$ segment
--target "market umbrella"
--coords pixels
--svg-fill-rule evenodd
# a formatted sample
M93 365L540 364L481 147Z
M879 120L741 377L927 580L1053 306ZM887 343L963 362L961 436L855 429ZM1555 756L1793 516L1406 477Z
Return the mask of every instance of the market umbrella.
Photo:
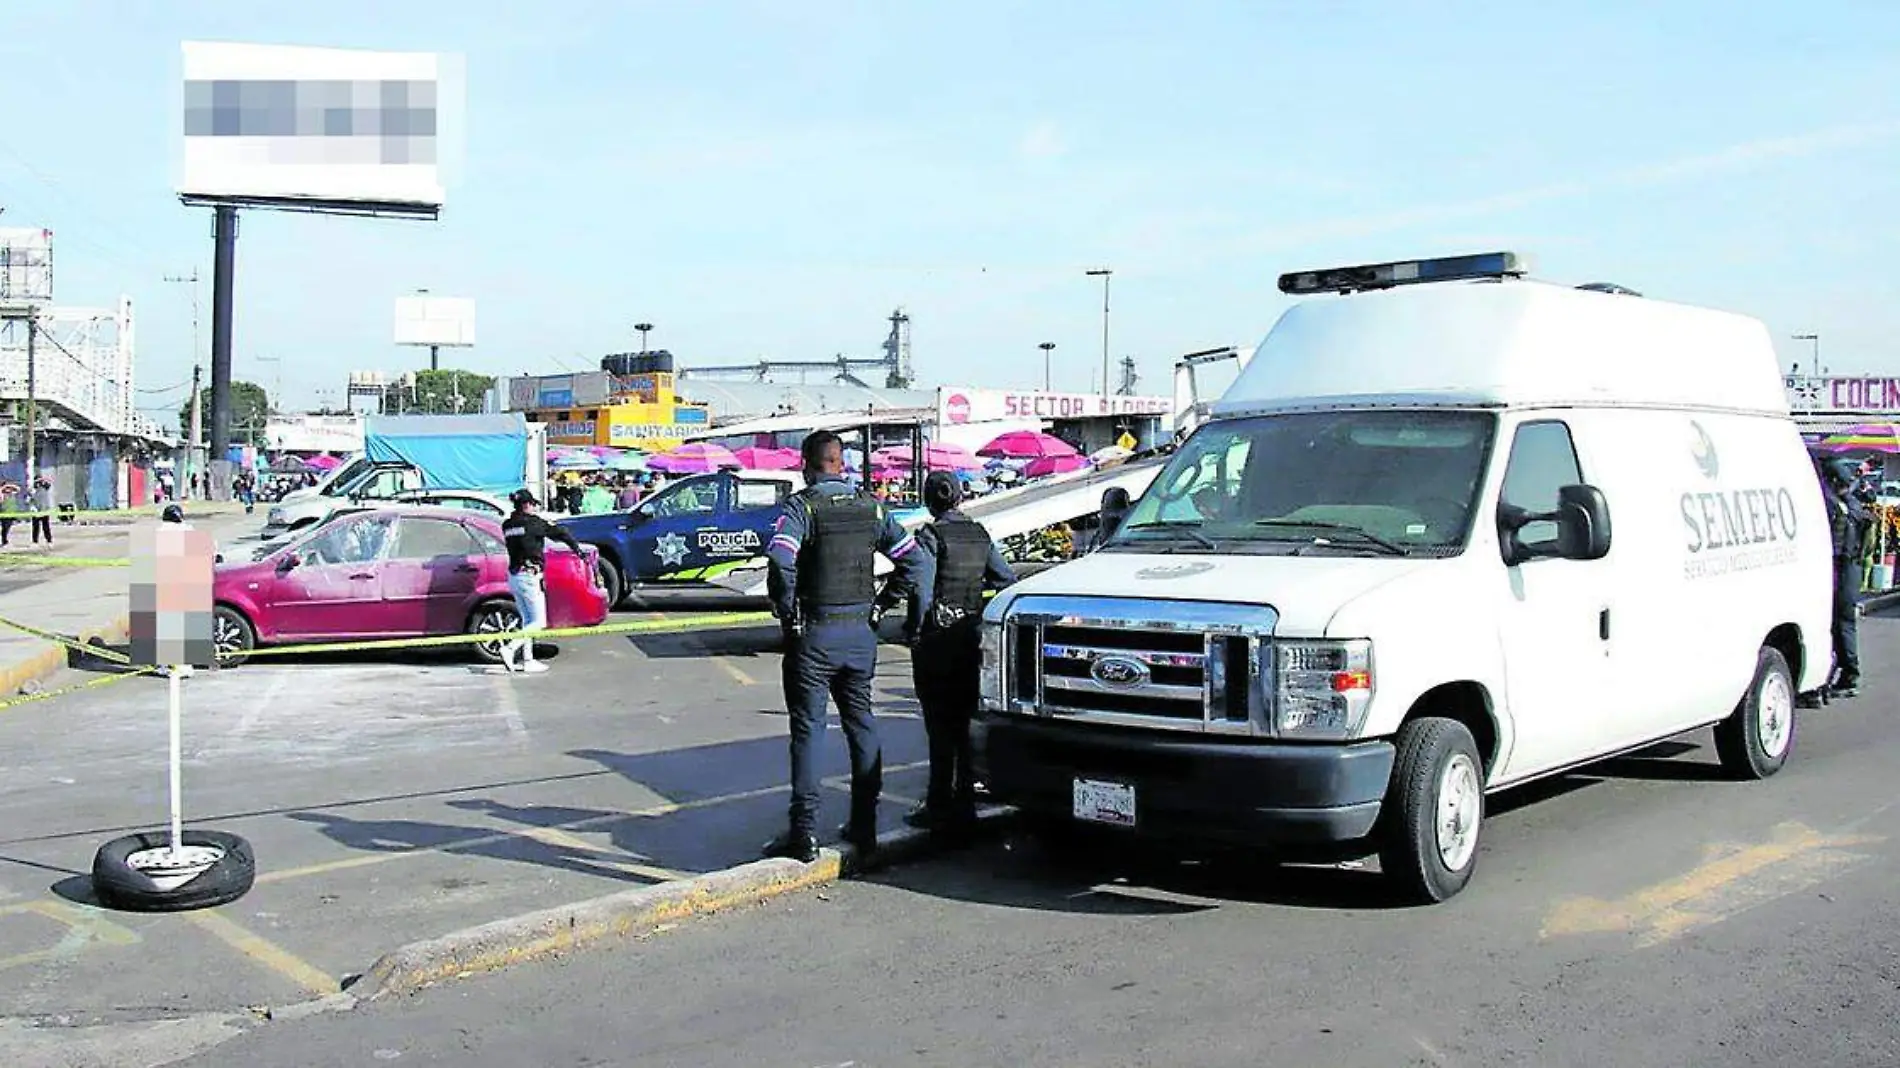
M1080 453L1066 442L1047 434L1033 431L1012 431L999 436L978 450L976 455L992 457L1028 458L1063 457L1079 457Z
M1826 437L1819 447L1832 452L1876 452L1886 454L1900 454L1900 427L1889 423L1871 423L1858 425Z
M321 471L327 471L333 469L341 463L341 459L332 455L325 453L309 459L303 462L309 467Z
M1088 466L1088 460L1080 455L1058 456L1039 458L1029 463L1023 470L1024 477L1033 479L1055 474L1068 473Z
M583 453L562 455L549 462L550 469L558 471L599 471L605 466L599 458Z
M619 454L606 461L606 465L609 470L624 472L645 472L648 468L648 461L643 455L635 451L628 451Z
M672 474L713 472L726 467L738 467L742 466L732 452L724 447L713 443L698 442L684 445L670 452L651 458L648 465L652 469Z
M799 450L749 446L733 450L732 455L744 469L762 471L769 470L795 470L803 465Z
M926 466L932 470L964 471L981 469L984 465L983 461L961 446L947 443L933 442L927 444L925 451ZM896 446L877 450L873 455L874 464L908 467L913 464L914 450L909 446Z
M1128 459L1134 455L1133 451L1120 445L1111 445L1088 455L1089 460L1098 465L1120 462Z

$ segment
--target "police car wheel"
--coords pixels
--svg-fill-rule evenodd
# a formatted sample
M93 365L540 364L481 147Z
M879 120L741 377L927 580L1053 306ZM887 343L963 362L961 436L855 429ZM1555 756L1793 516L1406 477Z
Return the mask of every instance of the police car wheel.
M597 572L600 583L607 595L609 608L616 608L620 606L626 594L619 568L603 555L597 559Z
M1395 740L1397 752L1378 831L1381 866L1385 876L1408 901L1433 905L1451 899L1467 885L1476 867L1484 810L1482 759L1470 731L1462 723L1442 717L1423 717L1403 724Z
M1785 656L1772 646L1759 649L1757 668L1748 690L1732 714L1716 726L1714 731L1717 753L1725 770L1737 779L1756 780L1772 776L1783 767L1795 747L1797 690Z

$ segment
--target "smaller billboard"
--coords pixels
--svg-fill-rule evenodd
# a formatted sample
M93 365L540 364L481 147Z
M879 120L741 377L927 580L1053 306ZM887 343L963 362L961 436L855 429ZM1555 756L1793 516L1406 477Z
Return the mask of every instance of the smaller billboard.
M440 162L459 109L459 63L450 56L218 42L184 42L179 193L187 198L259 203L303 202L311 205L434 214L444 201Z
M414 295L397 298L395 306L395 344L402 345L440 347L466 347L474 345L474 301L469 299Z
M0 307L30 307L50 303L52 299L52 234L50 230L35 228L0 228Z

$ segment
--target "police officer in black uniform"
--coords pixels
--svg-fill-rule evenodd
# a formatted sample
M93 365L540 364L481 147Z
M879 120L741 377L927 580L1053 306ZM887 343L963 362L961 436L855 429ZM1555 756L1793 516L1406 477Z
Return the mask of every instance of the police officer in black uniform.
M1860 464L1850 459L1838 456L1825 462L1826 499L1834 557L1833 648L1836 675L1829 690L1830 696L1846 698L1857 696L1861 669L1858 654L1858 606L1861 583L1862 549L1871 518L1860 482Z
M984 591L1008 586L1017 579L984 527L956 510L962 499L962 484L953 474L936 471L925 481L924 498L934 520L917 534L920 553L919 593L911 598L905 633L913 649L913 676L928 735L930 764L929 785L925 802L905 818L911 826L962 835L971 829L975 818L970 726L979 699L980 629Z
M865 856L876 848L876 808L882 786L881 748L872 711L871 683L875 672L877 639L873 624L876 552L883 552L898 568L891 586L902 596L916 590L917 543L876 500L855 490L845 481L842 441L834 432L818 431L805 438L801 451L807 488L788 500L767 549L769 594L786 639L783 679L789 715L792 794L787 832L766 845L765 854L809 862L819 855L815 827L821 797L816 743L824 737L827 695L837 702L852 763L851 816L842 836Z

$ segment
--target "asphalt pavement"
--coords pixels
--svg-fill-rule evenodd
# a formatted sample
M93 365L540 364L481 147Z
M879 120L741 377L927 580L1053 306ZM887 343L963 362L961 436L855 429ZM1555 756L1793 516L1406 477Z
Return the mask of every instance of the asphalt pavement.
M1347 867L1272 868L1245 857L1174 857L1107 846L1078 861L1016 838L679 928L635 944L483 976L349 1012L249 1027L235 1020L201 1020L193 1068L372 1064L697 1066L1064 1065L1591 1066L1900 1065L1899 795L1894 785L1900 620L1879 616L1863 625L1869 683L1860 698L1803 715L1794 759L1782 774L1761 784L1722 781L1706 733L1494 799L1477 879L1460 898L1437 908L1394 908L1372 871Z

